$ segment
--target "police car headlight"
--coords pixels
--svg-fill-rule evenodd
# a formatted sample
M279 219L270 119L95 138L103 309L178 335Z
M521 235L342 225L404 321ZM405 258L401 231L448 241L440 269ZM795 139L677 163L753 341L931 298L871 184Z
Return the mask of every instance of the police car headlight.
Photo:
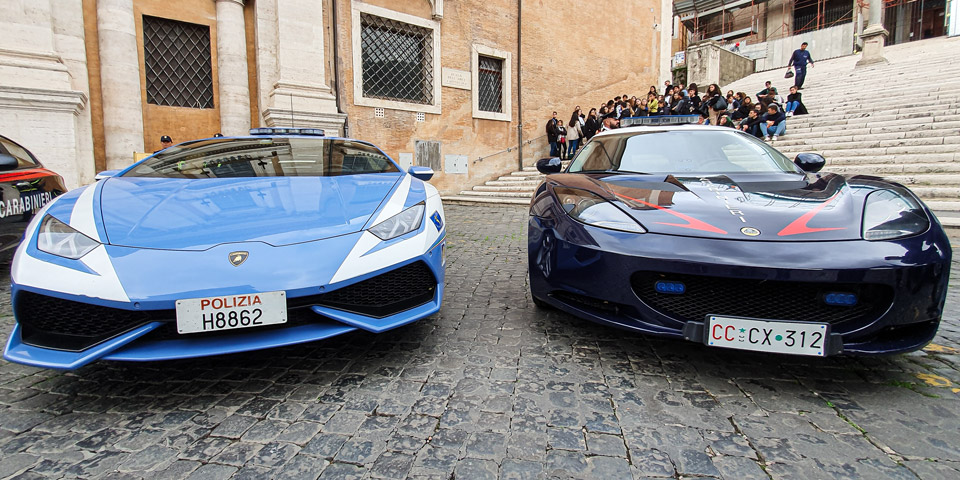
M68 225L51 216L47 215L40 225L37 248L44 252L71 259L79 259L97 247L100 243L77 231Z
M382 240L386 241L416 230L420 227L422 221L425 208L425 204L421 202L374 226L369 229L370 232Z
M862 237L866 240L889 240L922 233L929 228L930 221L918 202L906 192L901 193L891 190L879 190L868 195L865 202L862 226Z

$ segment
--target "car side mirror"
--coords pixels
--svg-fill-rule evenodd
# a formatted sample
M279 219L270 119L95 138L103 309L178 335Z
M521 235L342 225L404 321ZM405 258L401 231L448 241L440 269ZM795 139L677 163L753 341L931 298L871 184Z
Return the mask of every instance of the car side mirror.
M95 179L97 181L116 176L121 170L106 170L100 172L96 174Z
M19 162L16 157L8 154L0 154L0 171L4 171L16 169L19 165Z
M812 153L799 153L793 162L804 171L810 173L815 173L820 171L824 166L826 161L824 157L818 154Z
M434 171L431 167L417 166L412 166L408 169L408 173L412 176L423 181L427 181L431 179L434 175Z
M559 173L562 168L562 162L559 158L556 157L552 158L545 158L541 159L536 162L536 167L539 172L545 174L550 174Z

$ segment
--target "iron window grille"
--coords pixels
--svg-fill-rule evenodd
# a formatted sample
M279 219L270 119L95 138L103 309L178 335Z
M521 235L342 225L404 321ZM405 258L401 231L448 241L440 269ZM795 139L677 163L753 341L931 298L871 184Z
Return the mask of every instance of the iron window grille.
M433 56L433 30L366 13L361 13L361 37L362 85L364 97L394 100L422 104L432 104L434 85Z
M478 56L478 106L479 110L488 112L503 113L503 59L484 56Z
M213 89L210 26L183 22L144 15L143 20L144 55L147 98L148 103L158 105L197 108L214 108Z

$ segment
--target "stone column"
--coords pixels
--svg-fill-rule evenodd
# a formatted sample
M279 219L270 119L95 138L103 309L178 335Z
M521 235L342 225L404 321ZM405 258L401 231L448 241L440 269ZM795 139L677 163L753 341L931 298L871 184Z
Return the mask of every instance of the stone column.
M342 132L346 115L337 112L336 98L327 83L326 63L324 56L324 20L323 3L312 0L257 0L258 67L260 71L261 110L265 126L289 126L319 128L325 129L329 135Z
M882 20L884 5L882 0L870 0L869 9L869 22L862 35L863 47L861 59L857 63L857 67L871 65L881 63L888 63L883 54L883 49L885 44L885 40L889 33L883 26Z
M133 0L97 0L97 18L105 148L107 169L123 168L133 163L133 153L144 151L142 102L139 58L133 7Z
M250 100L246 43L243 9L244 0L215 0L217 16L217 46L220 118L221 122L221 133L228 135L247 135L250 128Z

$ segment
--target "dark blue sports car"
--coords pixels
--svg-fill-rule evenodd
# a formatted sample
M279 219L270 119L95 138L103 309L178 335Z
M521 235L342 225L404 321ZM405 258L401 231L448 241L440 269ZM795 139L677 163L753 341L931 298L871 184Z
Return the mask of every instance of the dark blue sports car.
M537 168L548 176L535 192L530 209L528 244L531 293L537 306L552 306L582 318L642 333L679 338L718 347L815 356L842 354L887 354L917 350L935 338L947 290L951 253L947 236L927 207L906 187L872 177L818 173L826 161L817 154L800 154L794 161L755 138L729 128L681 125L666 127L631 127L598 134L577 155L563 174L559 158L540 160Z

